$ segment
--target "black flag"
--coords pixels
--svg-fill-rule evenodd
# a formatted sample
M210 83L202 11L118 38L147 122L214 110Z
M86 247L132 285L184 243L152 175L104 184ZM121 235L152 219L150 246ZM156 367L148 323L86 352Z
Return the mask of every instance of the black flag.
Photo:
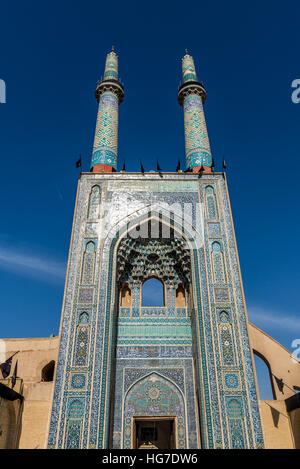
M140 160L140 162L141 171L144 175L144 168L141 162Z
M76 161L76 168L83 166L82 165L81 154L79 160Z
M159 165L159 163L157 160L157 171L162 171L162 170Z
M223 160L223 169L227 169L226 163L224 159Z
M14 371L12 377L12 389L13 389L16 383L17 373L17 365L18 361L17 360L15 366Z
M278 388L281 393L283 393L283 389L284 385L283 380L278 378L274 375L273 375L276 381Z
M180 160L178 160L178 163L176 168L176 172L178 172L180 169Z
M198 172L198 178L201 178L204 171L205 171L203 165L201 165L200 170Z
M12 361L12 359L14 355L13 355L9 358L3 363L0 366L1 371L4 379L8 377L10 373L11 369Z

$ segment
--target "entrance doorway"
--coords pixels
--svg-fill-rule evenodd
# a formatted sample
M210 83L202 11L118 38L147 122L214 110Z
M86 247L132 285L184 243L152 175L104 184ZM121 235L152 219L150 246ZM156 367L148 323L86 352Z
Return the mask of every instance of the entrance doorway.
M175 438L175 419L166 418L158 417L159 418L147 419L134 419L134 449L176 449Z

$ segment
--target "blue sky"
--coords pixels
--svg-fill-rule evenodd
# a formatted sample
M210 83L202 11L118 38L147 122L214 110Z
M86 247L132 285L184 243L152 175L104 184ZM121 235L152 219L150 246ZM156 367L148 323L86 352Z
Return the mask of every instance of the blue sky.
M300 105L291 101L291 82L300 77L298 45L300 2L241 1L141 2L55 1L19 1L2 5L0 38L1 50L0 78L6 82L7 102L0 105L1 205L0 256L1 306L1 337L49 336L58 332L78 173L74 163L82 152L84 171L89 169L97 109L94 93L96 83L103 73L105 56L113 44L119 56L120 75L125 87L125 99L120 108L119 145L119 169L125 158L127 171L139 170L140 158L146 170L154 169L158 158L163 170L175 170L179 158L184 166L184 142L182 110L177 103L177 89L181 76L181 59L186 48L194 57L199 79L204 82L207 92L205 111L212 150L218 171L224 156L228 166L227 174L249 319L290 349L292 340L300 337L299 296L299 162L300 148L299 135Z

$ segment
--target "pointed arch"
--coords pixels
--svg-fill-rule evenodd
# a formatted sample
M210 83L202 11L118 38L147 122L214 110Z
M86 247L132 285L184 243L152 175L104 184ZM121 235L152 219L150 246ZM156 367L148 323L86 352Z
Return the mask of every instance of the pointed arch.
M126 391L124 397L124 401L129 391L138 383L146 378L152 377L150 376L152 375L156 375L167 381L169 381L173 386L177 388L178 391L181 395L183 400L185 401L185 397L182 391L179 386L175 383L175 381L170 378L165 376L157 371L152 371L148 373L147 373L141 377L140 377L131 383L131 384ZM123 405L124 407L124 402Z
M228 417L231 418L238 418L238 419L242 417L242 410L241 405L238 399L232 398L228 403Z
M75 419L80 418L82 417L83 409L83 402L78 399L74 399L71 403L68 410L68 418L71 419Z
M132 419L135 417L176 417L177 428L176 429L176 437L178 448L187 449L188 447L186 412L186 405L184 396L181 390L174 381L157 372L153 371L136 380L130 385L125 394L123 404L123 414L122 419L124 423L123 440L123 448L132 448Z
M100 186L98 185L94 185L91 189L89 197L88 208L88 219L93 220L97 219L99 213L100 201Z
M223 249L221 241L213 241L211 245L211 258L212 262L213 270L214 283L222 283L226 282L226 273L224 256Z
M203 218L198 226L194 226L188 215L184 222L182 217L169 211L158 203L154 206L148 206L130 213L118 222L109 227L103 235L103 251L107 256L107 270L102 271L100 282L100 296L105 299L102 304L100 313L103 320L101 324L103 335L99 334L95 346L102 350L99 340L104 347L96 368L100 369L102 361L105 368L102 368L101 380L95 388L91 405L92 412L102 406L103 412L100 420L91 423L91 434L96 435L103 418L107 423L110 407L111 385L109 378L112 374L113 358L113 352L110 346L113 334L113 326L116 322L117 306L115 302L117 295L117 253L120 243L126 236L133 226L137 226L147 222L152 219L167 225L175 232L177 237L183 239L190 251L191 260L192 286L194 309L192 313L195 317L195 328L201 332L193 337L195 345L194 349L198 356L207 356L207 343L202 333L201 323L203 318L200 284L200 275L199 266L204 259L203 230ZM197 370L204 385L203 389L199 389L200 401L201 408L205 407L205 412L200 411L200 428L206 428L208 420L212 418L212 411L208 403L210 399L217 405L216 397L212 395L208 386L208 369L206 365L197 360ZM107 424L98 436L98 447L107 447L109 439L109 429ZM203 445L208 448L213 447L213 439L212 428L208 425L208 431L203 433ZM110 278L115 279L107 287Z
M212 252L222 252L222 246L220 242L219 241L215 241L213 242L212 243Z
M84 311L80 313L79 318L79 324L84 325L89 324L89 314L85 311Z
M88 241L86 244L86 246L85 251L87 252L91 252L95 251L95 242L93 241Z
M94 273L95 267L96 251L95 253L96 247L95 242L90 240L91 241L86 242L84 254L83 252L82 269L81 283L84 284L92 284L94 281Z
M218 217L218 213L216 197L214 188L210 185L209 185L205 187L205 193L206 207L208 218L213 219L217 219Z

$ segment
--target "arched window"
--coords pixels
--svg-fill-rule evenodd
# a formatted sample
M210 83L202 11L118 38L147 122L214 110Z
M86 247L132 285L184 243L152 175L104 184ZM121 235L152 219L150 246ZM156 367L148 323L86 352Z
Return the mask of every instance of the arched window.
M88 217L90 219L95 219L98 217L100 200L100 187L96 185L92 187L91 192L89 198Z
M89 322L89 314L86 312L82 312L79 317L79 324L88 324Z
M88 243L87 241L86 248L86 252L93 252L95 249L95 243L93 241L89 241Z
M120 299L120 303L121 307L126 308L130 308L132 303L131 289L129 287L127 283L126 283L122 286L121 290Z
M142 290L142 306L165 306L164 295L164 287L163 283L159 280L155 278L150 278L143 283Z
M274 400L274 393L271 379L271 375L269 366L265 359L262 358L258 353L254 351L254 358L256 373L258 387L259 395L259 400Z
M222 251L221 244L218 242L216 241L212 243L212 251L215 252L220 252Z
M90 241L86 243L85 250L83 257L82 277L81 282L83 284L88 284L93 283L94 278L95 256L95 243L92 241Z
M176 290L175 295L175 307L180 307L178 308L186 307L187 303L186 298L186 292L182 284L179 284Z
M214 190L212 186L208 186L205 188L206 198L206 202L208 218L216 219L218 217L216 201Z
M55 364L55 361L51 360L42 370L41 375L41 381L44 382L49 382L53 381Z
M224 261L222 245L217 241L213 242L211 247L212 253L212 262L213 266L214 282L217 283L224 283L226 278L225 275Z
M82 402L79 400L74 400L70 405L68 413L68 417L72 419L77 419L82 417L82 413L83 407Z
M228 404L228 414L229 418L241 418L242 416L241 406L239 401L236 399L231 399L229 403Z
M221 323L228 323L229 321L229 314L225 311L221 311L219 314L219 318Z
M77 331L76 336L75 353L73 359L73 365L78 366L87 366L88 362L89 354L88 355L89 349L90 326L88 325L79 325Z

